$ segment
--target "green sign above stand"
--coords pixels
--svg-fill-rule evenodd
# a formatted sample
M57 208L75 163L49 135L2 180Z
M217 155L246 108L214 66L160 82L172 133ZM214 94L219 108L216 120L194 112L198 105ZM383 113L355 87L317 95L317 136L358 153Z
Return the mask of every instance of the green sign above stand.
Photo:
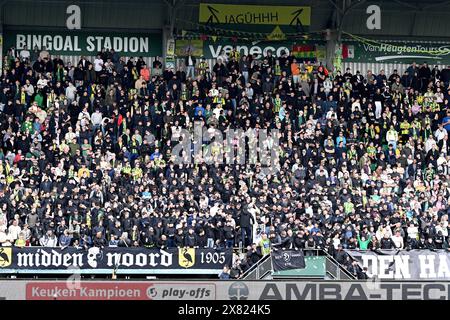
M353 53L347 57L344 56L344 62L379 63L410 63L414 62L421 63L448 65L450 64L450 43L431 43L409 42L385 42L381 41L377 42L373 41L344 41L344 47L345 45L348 51Z
M149 33L129 33L74 31L43 31L6 29L3 34L4 38L4 42L3 47L5 51L12 47L21 50L25 45L30 51L36 46L41 50L44 46L51 54L62 55L81 55L90 56L95 55L104 48L113 49L121 55L151 57L162 55L162 35Z

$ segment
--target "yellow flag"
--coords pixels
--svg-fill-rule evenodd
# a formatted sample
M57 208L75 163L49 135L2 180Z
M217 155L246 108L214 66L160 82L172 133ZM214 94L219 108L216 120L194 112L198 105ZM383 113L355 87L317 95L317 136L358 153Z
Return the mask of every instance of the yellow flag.
M279 26L276 26L272 33L267 36L267 39L271 41L274 41L285 40L286 38L285 34L283 32Z

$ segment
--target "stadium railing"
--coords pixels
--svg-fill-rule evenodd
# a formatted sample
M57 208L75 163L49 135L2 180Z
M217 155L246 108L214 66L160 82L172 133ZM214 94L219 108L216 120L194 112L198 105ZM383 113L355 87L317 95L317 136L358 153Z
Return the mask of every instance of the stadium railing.
M330 255L324 250L320 249L310 249L308 250L303 250L306 256L323 256L325 259L326 280L328 278L332 280L353 280L358 279L342 266ZM241 275L240 279L251 280L271 279L273 271L272 258L270 254L260 259L260 260L249 268L246 272Z

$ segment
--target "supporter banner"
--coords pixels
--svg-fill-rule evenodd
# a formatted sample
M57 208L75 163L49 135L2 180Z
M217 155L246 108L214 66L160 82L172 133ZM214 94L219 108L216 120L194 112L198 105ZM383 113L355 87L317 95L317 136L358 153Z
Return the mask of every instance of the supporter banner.
M267 40L273 41L277 41L286 40L286 36L283 32L279 26L276 26L272 32L267 36Z
M294 45L292 49L292 54L297 58L315 58L316 56L316 46L311 44L304 44L302 45Z
M202 23L225 24L241 24L264 25L298 25L309 26L311 18L311 8L304 6L270 6L248 5L233 5L223 4L201 3L199 10L199 22Z
M412 250L408 251L400 250L383 250L371 251L345 250L364 267L368 267L368 276L383 279L410 280L450 280L450 252L443 250Z
M347 281L343 282L331 281L192 281L107 281L100 281L78 280L69 279L69 281L43 281L35 280L31 281L17 280L0 281L0 300L168 300L187 301L224 300L240 301L251 300L377 300L450 300L450 282L438 282L424 281L416 282L394 281L384 282L362 281Z
M79 250L75 248L57 248L35 247L18 248L2 247L0 251L0 273L28 273L32 272L41 273L71 273L78 269L82 273L111 273L115 269L118 274L137 273L142 274L156 272L164 272L172 270L184 270L199 270L203 273L216 273L221 271L224 265L231 265L232 255L232 250L195 249L191 248L169 249L164 250L143 248L106 248L102 249L95 247L85 250Z
M167 40L166 56L173 57L175 54L175 40L172 38Z
M192 56L199 57L203 56L203 41L201 40L177 40L176 42L175 53L177 57L186 57L190 52Z
M450 44L446 44L391 42L387 43L371 42L349 41L344 43L344 47L348 53L347 55L343 51L343 57L345 62L375 62L398 63L410 63L414 61L418 63L426 62L430 64L450 64Z
M290 251L276 251L272 252L272 256L273 270L278 271L296 269L302 269L306 267L303 251L288 250Z
M25 45L30 50L36 46L42 49L44 46L51 54L66 55L82 55L91 56L105 48L113 49L120 54L128 56L136 56L153 57L162 55L162 34L98 32L89 32L79 31L75 32L63 31L59 32L49 31L27 31L8 29L4 33L4 50L14 47L21 50Z

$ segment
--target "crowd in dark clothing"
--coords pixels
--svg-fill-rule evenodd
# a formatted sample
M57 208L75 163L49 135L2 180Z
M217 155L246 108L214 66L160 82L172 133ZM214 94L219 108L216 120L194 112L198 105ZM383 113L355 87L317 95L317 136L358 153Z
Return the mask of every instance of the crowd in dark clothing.
M105 49L93 62L82 58L77 66L70 66L60 57L41 59L41 54L30 55L9 51L0 80L0 246L89 246L202 247L220 248L241 246L250 250L246 258L237 262L247 268L272 249L323 249L334 255L340 249L449 248L448 219L450 149L449 70L413 64L402 74L367 71L363 76L357 69L332 73L320 64L297 60L293 55L242 56L234 50L219 57L210 68L203 58L188 59L194 78L186 75L184 67L163 70L160 60L148 67L142 58L126 59ZM279 130L279 170L267 172L261 163L210 164L201 159L199 163L175 164L173 153L182 129L191 130L197 122L225 133L230 129Z

